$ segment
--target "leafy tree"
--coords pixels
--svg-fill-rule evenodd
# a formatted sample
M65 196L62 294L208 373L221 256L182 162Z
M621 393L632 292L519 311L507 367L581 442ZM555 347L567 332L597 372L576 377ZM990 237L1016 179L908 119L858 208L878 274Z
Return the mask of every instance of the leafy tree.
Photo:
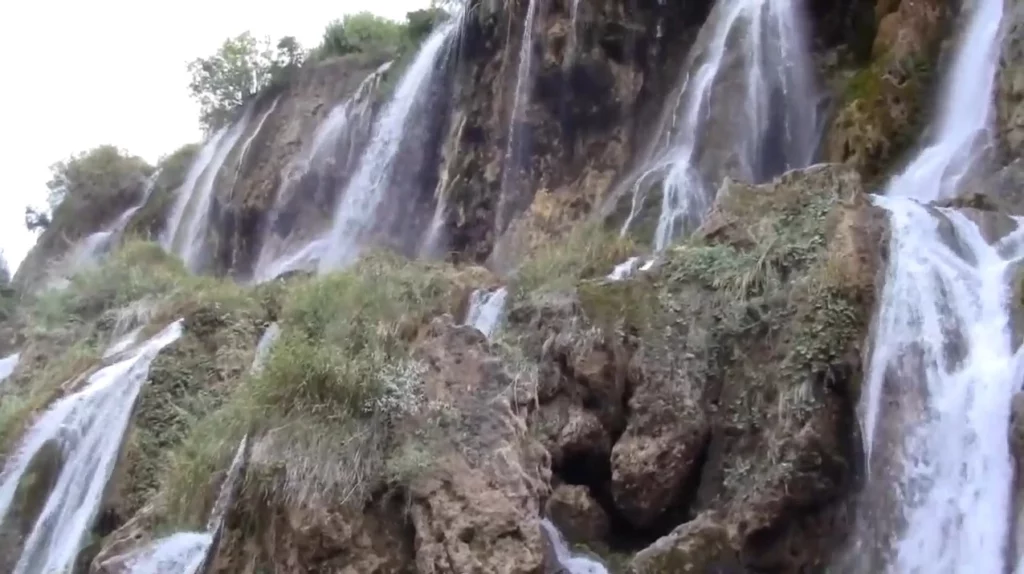
M247 31L233 38L228 38L214 54L206 58L199 58L189 63L188 68L192 78L189 87L192 96L201 104L201 115L200 120L205 129L213 131L227 123L235 110L251 98L302 63L304 55L295 37L283 37L273 49L269 38L257 39Z
M402 44L405 32L403 24L365 11L355 14L346 15L340 20L335 20L328 25L324 33L321 44L316 51L318 59L354 53L377 53L387 51L396 51Z
M58 209L71 199L74 204L66 210L65 220L73 219L83 220L90 212L122 209L126 201L130 201L138 189L140 179L149 175L153 169L142 159L111 145L101 145L91 150L77 154L50 166L51 178L46 184L48 189L47 208L43 210L29 206L25 212L25 225L31 231L47 229L58 212Z

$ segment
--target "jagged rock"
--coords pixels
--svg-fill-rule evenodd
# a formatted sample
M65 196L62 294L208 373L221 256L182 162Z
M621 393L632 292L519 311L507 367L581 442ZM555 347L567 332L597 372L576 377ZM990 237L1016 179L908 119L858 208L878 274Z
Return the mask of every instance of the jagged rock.
M646 341L631 363L631 378L636 389L629 403L630 415L626 430L612 449L612 492L617 507L636 528L648 527L669 508L675 505L683 494L682 487L699 469L699 462L709 438L709 421L700 406L701 390L694 382L679 376L679 363L687 360L685 356L675 358L668 340L658 347Z
M546 504L546 514L570 543L590 543L606 540L610 527L609 519L605 511L591 495L587 487L572 485L562 485L555 489Z
M729 531L721 522L721 516L713 512L708 512L681 526L639 553L629 565L628 574L662 574L690 572L705 574L729 574L742 571L742 566L734 549Z

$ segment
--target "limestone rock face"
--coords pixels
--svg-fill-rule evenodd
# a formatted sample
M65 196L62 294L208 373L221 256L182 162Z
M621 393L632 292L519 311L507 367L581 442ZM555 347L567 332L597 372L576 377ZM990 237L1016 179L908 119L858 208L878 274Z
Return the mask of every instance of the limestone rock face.
M543 573L544 546L539 523L542 498L548 494L549 460L547 453L528 433L521 413L534 395L532 381L515 381L505 374L500 363L489 353L485 340L474 328L454 326L443 318L433 321L417 346L416 355L430 366L424 382L428 401L438 401L463 414L454 426L447 452L440 457L439 471L413 480L410 488L411 520L416 532L416 570L426 574L488 572L508 574Z

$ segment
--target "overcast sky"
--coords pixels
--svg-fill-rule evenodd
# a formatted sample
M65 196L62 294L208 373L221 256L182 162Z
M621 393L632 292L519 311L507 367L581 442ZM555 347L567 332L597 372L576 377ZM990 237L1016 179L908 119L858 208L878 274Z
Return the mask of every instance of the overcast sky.
M123 0L35 0L31 2L8 2L0 11L0 53L6 54L0 98L0 164L3 176L0 197L0 246L13 269L23 258L36 239L24 229L23 217L25 204L43 205L49 165L72 154L102 144L114 144L155 163L158 157L199 138L198 109L187 93L189 60L211 54L225 38L248 30L257 36L295 36L307 48L317 43L326 24L341 15L366 9L394 19L403 19L406 12L429 5L429 0L181 0L162 2L143 2Z

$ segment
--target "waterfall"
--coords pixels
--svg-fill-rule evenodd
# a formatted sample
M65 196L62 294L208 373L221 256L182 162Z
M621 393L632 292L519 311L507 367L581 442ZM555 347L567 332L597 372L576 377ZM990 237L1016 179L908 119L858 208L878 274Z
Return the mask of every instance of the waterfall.
M20 359L20 352L16 352L1 359L0 360L0 383L1 383L11 376L16 368Z
M178 196L166 229L162 243L167 250L181 258L189 270L196 272L202 265L210 214L217 176L231 151L246 130L253 111L251 104L245 110L239 120L217 132L203 147L191 165L184 184L177 192Z
M321 272L347 265L355 260L366 234L371 231L378 211L391 183L399 148L410 125L424 114L430 113L426 106L429 101L428 90L447 52L446 48L459 31L464 6L460 3L455 13L428 37L398 84L394 94L375 125L373 137L361 157L357 168L338 202L325 248L327 253L320 263Z
M253 280L258 283L270 280L290 271L314 267L322 256L325 240L316 234L317 230L295 229L279 234L274 232L278 219L287 208L306 177L312 174L318 186L332 183L335 177L349 173L358 159L358 151L368 136L372 125L374 95L384 75L393 64L389 60L363 80L352 95L335 106L314 133L311 143L298 158L285 167L274 205L267 215L267 223L256 264L253 271ZM312 232L311 237L303 232Z
M470 297L470 304L465 323L475 328L489 338L497 331L503 314L507 297L507 288L502 287L491 292L478 289L473 292Z
M710 207L718 181L726 175L747 181L763 181L792 168L810 165L817 145L817 99L799 2L788 0L719 0L702 28L686 63L687 72L674 104L667 109L641 169L626 181L625 192L633 194L630 212L621 229L624 235L645 206L650 194L661 188L660 213L654 238L654 249L661 251L676 237L697 227Z
M522 139L519 126L523 109L528 107L532 74L534 24L538 0L529 0L521 43L512 109L509 118L507 140L500 190L499 202L496 214L496 227L499 233L503 231L511 216L507 211L506 203L512 190L512 173L519 168L522 154L520 148Z
M575 60L576 54L578 50L579 33L578 28L579 6L581 0L572 0L570 11L569 38L567 44L567 54L565 58L565 68L570 67Z
M27 517L10 516L17 489L39 455L46 456L44 449L55 450L59 456L59 469L44 505L27 538L13 574L44 572L65 572L70 570L100 508L106 486L115 465L136 398L148 375L150 364L159 351L179 338L183 330L180 319L141 345L129 357L92 373L83 389L59 400L40 416L24 436L14 454L9 458L0 476L0 525L9 520L23 522Z
M599 562L586 556L572 554L562 535L549 520L543 519L541 523L544 533L551 545L558 563L567 574L608 574L608 570Z
M873 341L859 410L867 460L866 479L850 561L854 572L928 573L1009 572L1015 564L1009 549L1013 471L1008 443L1011 399L1021 386L1010 323L1008 269L1024 257L1024 234L1019 221L1002 215L1011 231L998 238L971 217L972 212L929 207L921 203L956 194L962 178L972 167L989 122L989 111L1002 14L1002 0L979 0L970 6L965 33L946 84L933 138L875 202L888 211L892 229L889 264L874 327Z

